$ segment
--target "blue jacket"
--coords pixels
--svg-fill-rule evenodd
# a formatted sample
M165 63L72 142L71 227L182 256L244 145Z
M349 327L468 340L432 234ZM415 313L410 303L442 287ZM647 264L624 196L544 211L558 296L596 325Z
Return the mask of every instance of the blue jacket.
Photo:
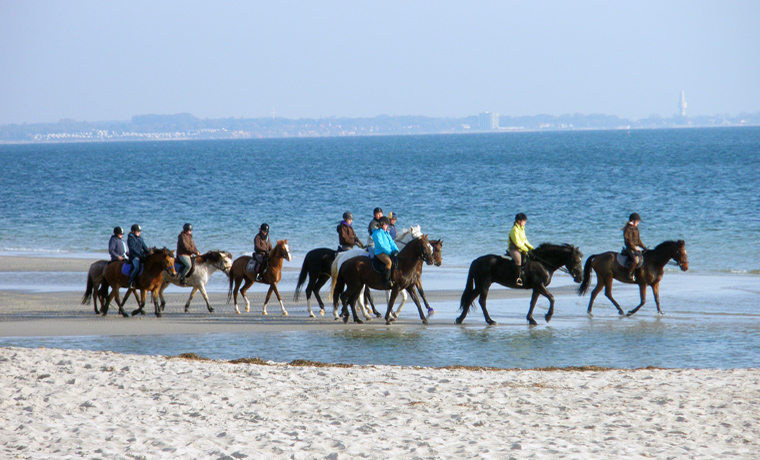
M123 239L113 235L109 241L109 253L111 257L111 261L119 260L119 257L125 258L127 254L126 247L124 243Z
M377 228L372 234L372 238L375 244L375 254L383 253L390 255L394 252L398 252L399 250L395 242L391 237L389 233L381 228Z
M144 259L149 251L149 249L141 237L136 236L135 234L130 232L128 236L128 244L129 260L131 261L136 258Z

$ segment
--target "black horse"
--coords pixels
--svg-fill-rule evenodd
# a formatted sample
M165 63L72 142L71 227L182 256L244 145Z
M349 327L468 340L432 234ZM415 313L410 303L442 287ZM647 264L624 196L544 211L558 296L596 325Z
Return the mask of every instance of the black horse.
M315 317L311 307L311 296L314 295L319 305L320 311L320 315L324 316L324 304L319 293L319 291L331 277L331 267L336 255L336 250L328 248L318 248L308 252L305 256L299 276L294 296L294 300L298 300L301 291L306 282L306 287L307 308L310 317ZM372 298L368 288L365 291L365 295L371 306L374 314L378 317L382 316L376 309ZM308 284L306 281L308 276Z
M485 255L474 260L470 266L466 287L462 295L460 306L462 313L456 320L456 324L461 324L466 316L470 307L478 297L486 322L491 325L496 324L489 316L486 306L486 300L490 286L494 282L513 289L533 289L527 320L532 325L538 325L532 316L539 294L544 296L550 300L550 307L545 317L548 323L554 314L554 297L547 289L556 270L564 266L579 284L582 280L582 254L578 248L568 244L556 245L549 243L544 243L534 250L532 258L528 260L524 269L523 286L516 286L516 280L519 269L511 258L495 255Z

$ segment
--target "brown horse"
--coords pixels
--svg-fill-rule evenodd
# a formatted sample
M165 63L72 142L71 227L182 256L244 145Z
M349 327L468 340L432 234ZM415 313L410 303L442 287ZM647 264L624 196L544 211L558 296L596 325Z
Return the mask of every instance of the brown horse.
M100 303L101 307L104 306L107 294L107 290L104 294L100 292L101 284L104 278L105 269L110 262L109 260L99 260L91 264L88 272L86 290L81 303L84 305L88 303L91 297L93 301L94 313L99 315L98 300Z
M635 314L646 302L646 287L651 286L655 300L658 314L662 315L659 296L659 284L664 274L664 267L672 258L684 272L689 269L684 240L663 242L655 248L644 252L644 258L643 265L635 271L635 281L628 279L628 269L619 264L616 259L617 252L607 252L590 256L585 263L583 280L578 290L579 295L584 295L588 288L591 280L591 269L595 270L598 281L596 286L592 292L587 312L591 317L593 303L600 291L604 288L606 297L614 304L621 316L625 314L620 306L612 296L611 292L613 279L629 284L638 284L640 292L640 304L627 313L627 317Z
M139 313L145 315L144 309L147 291L151 292L157 318L162 316L158 300L158 292L163 280L164 269L175 276L176 272L174 266L175 260L173 252L167 248L159 249L153 248L145 259L141 273L135 278L135 287L141 291L141 295L138 301L139 308L132 312L132 316ZM129 288L122 302L119 293L119 287L126 287L130 276L122 274L122 266L128 261L113 261L105 268L105 281L111 287L112 291L102 309L102 315L106 316L110 302L115 296L120 315L128 317L123 307L130 294L134 289Z
M383 276L372 268L372 260L367 257L355 257L343 263L338 273L333 292L333 304L335 309L339 300L343 302L343 314L344 322L348 322L348 312L347 307L350 305L354 322L362 323L357 316L355 306L358 299L362 293L365 285L376 290L387 290ZM432 249L428 241L428 236L423 234L406 245L398 255L398 266L393 272L392 279L393 285L385 316L386 324L391 324L392 318L392 308L398 294L402 289L407 291L416 305L423 323L427 325L427 319L424 314L415 290L417 284L418 276L423 261L428 264L433 264Z
M262 314L267 316L267 305L273 292L274 292L280 304L283 317L288 315L283 303L279 292L277 288L277 284L281 279L281 273L284 258L291 262L292 257L286 240L279 240L268 256L268 267L266 271L262 276L264 284L268 284L270 286L265 299ZM234 293L234 303L236 313L240 314L238 303L238 290L246 303L246 312L250 312L250 303L246 295L247 290L256 282L256 275L248 272L246 268L252 256L241 256L233 262L229 275L228 304L232 298ZM243 281L245 282L241 290L240 286Z

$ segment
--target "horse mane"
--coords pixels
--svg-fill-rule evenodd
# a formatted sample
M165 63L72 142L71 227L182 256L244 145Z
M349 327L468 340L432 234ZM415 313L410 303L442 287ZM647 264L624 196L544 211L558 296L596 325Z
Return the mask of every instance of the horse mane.
M543 252L547 251L556 250L566 250L573 253L577 248L570 244L564 243L566 244L556 244L548 242L543 242L534 250Z
M684 240L667 240L657 245L654 249L654 250L658 250L664 247L676 246L679 247L686 244Z
M421 241L424 236L427 240L427 234L423 234L419 236L414 238L405 245L399 252L399 256L407 251L410 246L412 246L413 243Z

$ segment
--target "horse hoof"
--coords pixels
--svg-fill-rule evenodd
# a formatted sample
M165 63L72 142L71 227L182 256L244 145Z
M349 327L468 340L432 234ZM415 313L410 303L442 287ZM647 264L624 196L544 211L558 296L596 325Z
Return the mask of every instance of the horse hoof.
M497 325L497 322L492 320L487 323L491 326L496 325ZM535 320L534 323L535 325Z
M431 308L428 311L428 317L430 317L434 315L435 314L435 310Z
M458 324L462 324L463 320L463 318L456 318L455 323Z
M238 310L236 310L236 314L240 315L242 313Z
M424 319L423 318L422 323L426 325L428 324L428 320L427 319Z
M308 315L312 318L316 318L316 315L312 313L311 313Z
M320 310L320 314L321 316L325 316L325 312L324 310Z
M245 311L248 312L250 312L250 308L248 307L246 307Z
M551 316L547 314L546 316L545 314L545 319L548 324L552 318L552 316Z
M386 325L391 325L392 323L393 322L389 319L387 320L386 321Z
M345 325L348 321L348 317L344 317L343 320L343 321Z
M263 311L262 314L263 316L267 316L269 314L265 311Z
M358 319L354 321L356 322L354 323L360 324L364 324L362 323L364 322L359 319Z
M282 314L282 316L288 316L288 313L285 311L283 311Z
M626 314L624 315L627 317L633 316L632 315L636 312L630 311Z
M587 312L587 314L589 318L593 318L594 316L591 312Z
M134 310L131 314L132 316L136 316L139 312L140 314L140 310L138 309L139 310ZM126 313L123 314L126 316Z
M155 314L157 318L161 318L162 316L163 315L159 312L155 312L157 313Z
M215 309L211 307L208 309L209 313L214 313L215 311Z

